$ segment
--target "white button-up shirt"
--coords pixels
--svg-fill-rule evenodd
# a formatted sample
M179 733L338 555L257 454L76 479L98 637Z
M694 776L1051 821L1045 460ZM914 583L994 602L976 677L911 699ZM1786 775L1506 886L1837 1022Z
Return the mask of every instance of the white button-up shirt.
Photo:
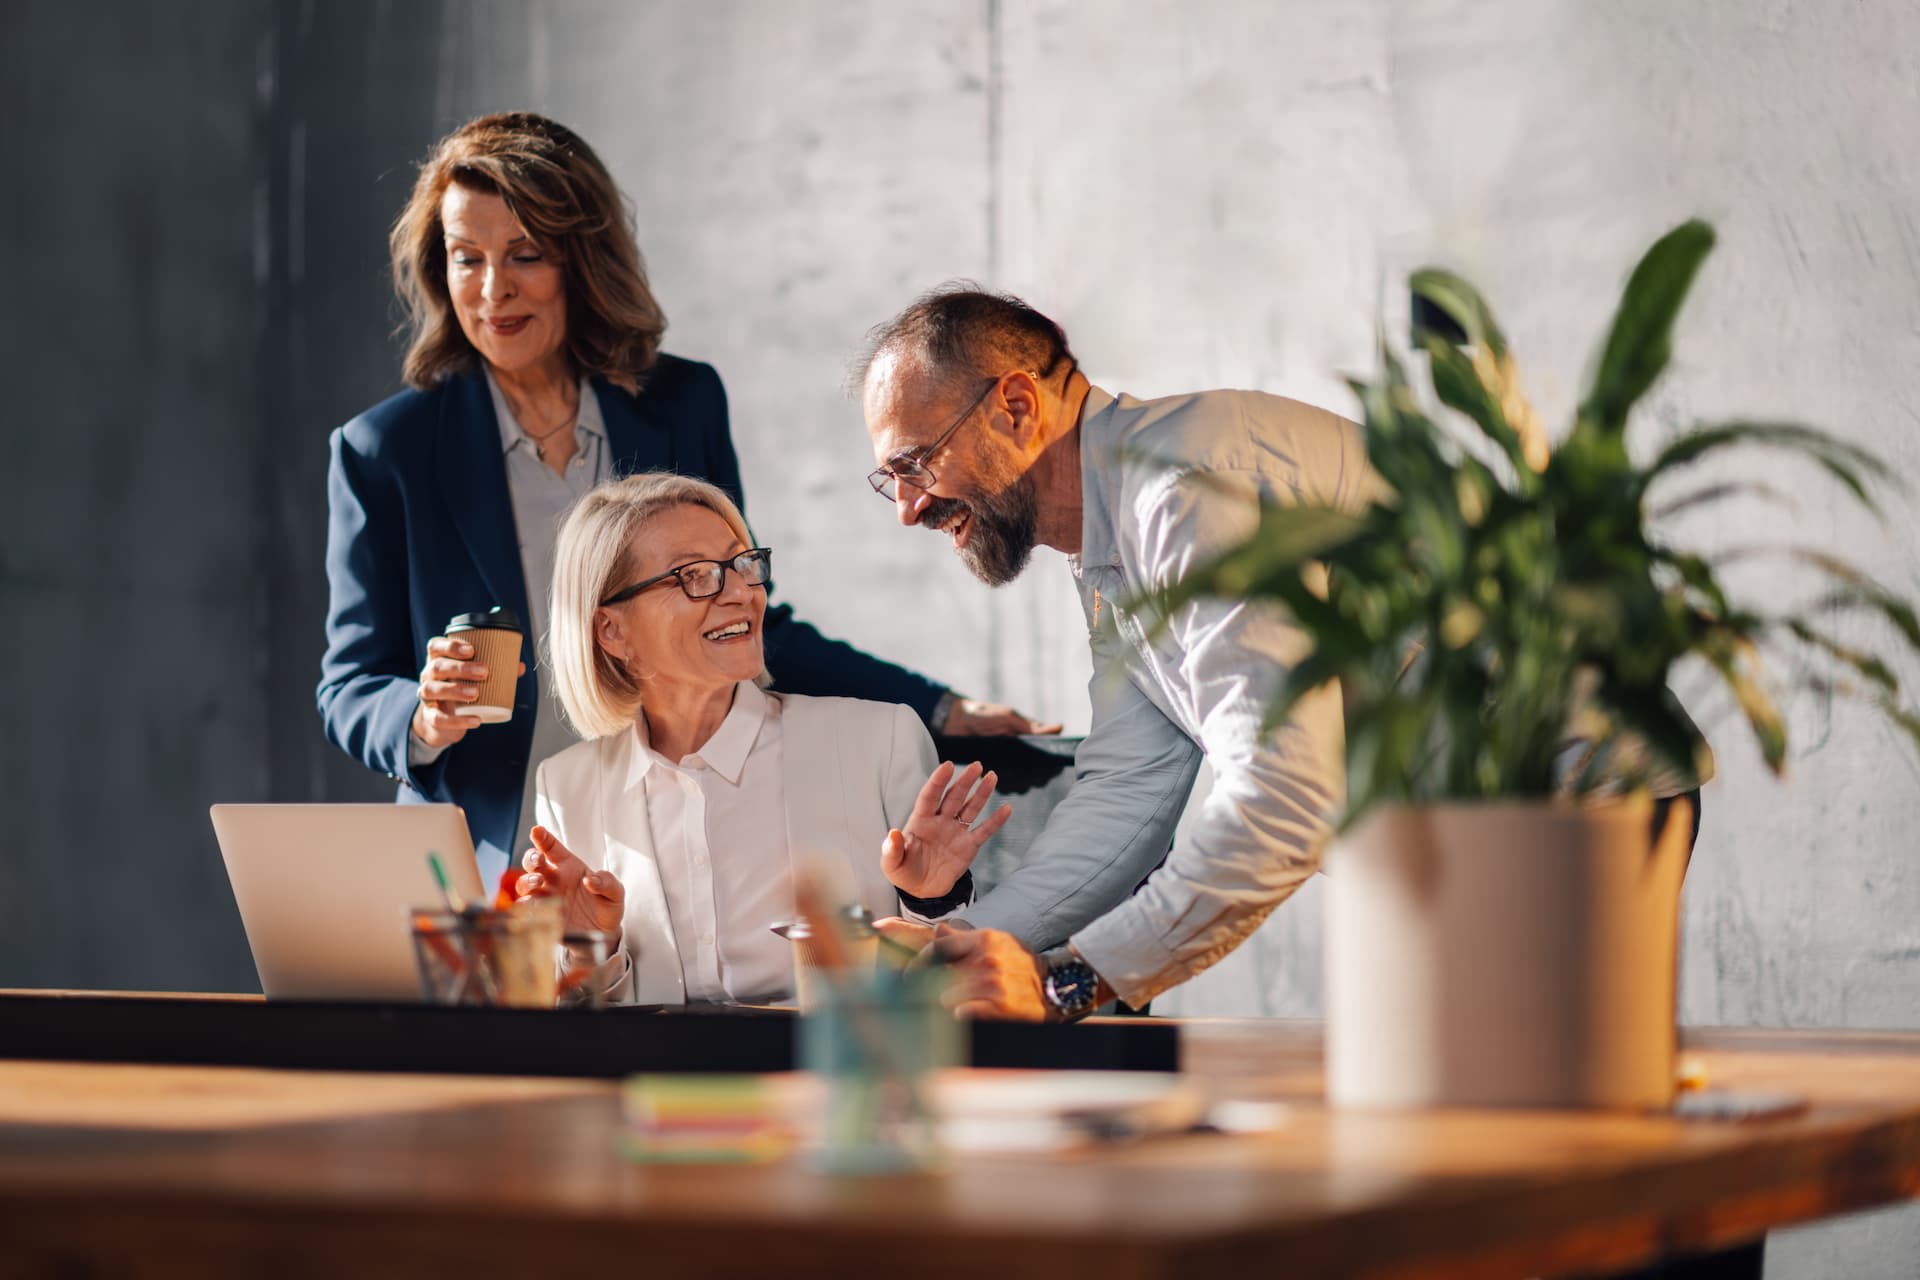
M635 726L636 745L618 804L631 807L625 821L646 824L651 832L689 1001L770 1003L790 999L794 992L792 944L770 931L770 926L793 919L795 906L785 815L780 704L751 683L742 682L724 722L704 746L679 760L669 760L650 747L643 722Z

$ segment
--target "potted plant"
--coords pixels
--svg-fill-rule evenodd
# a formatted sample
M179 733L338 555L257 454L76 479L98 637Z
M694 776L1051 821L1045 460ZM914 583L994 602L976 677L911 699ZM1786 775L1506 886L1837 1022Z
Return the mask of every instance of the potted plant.
M1828 632L1824 618L1868 610L1920 653L1920 623L1909 605L1836 557L1798 546L1778 551L1818 575L1826 589L1805 609L1776 611L1734 601L1721 584L1723 561L1675 546L1655 530L1668 515L1771 489L1702 473L1699 463L1741 446L1791 451L1818 466L1868 508L1889 473L1871 453L1800 424L1740 421L1696 426L1637 462L1627 447L1629 413L1667 365L1674 319L1714 240L1708 225L1692 220L1661 237L1633 270L1573 425L1552 453L1519 388L1509 346L1481 296L1458 276L1435 268L1414 274L1412 339L1443 412L1427 402L1383 340L1379 375L1354 383L1380 493L1360 512L1268 504L1249 539L1157 596L1163 615L1198 595L1271 601L1286 608L1311 641L1311 653L1288 674L1269 714L1277 725L1301 696L1338 679L1347 703L1348 802L1328 854L1328 1090L1336 1104L1658 1107L1674 1089L1675 983L1679 888L1690 840L1684 816L1654 832L1645 782L1656 769L1696 770L1707 744L1668 691L1677 662L1700 658L1724 681L1776 774L1786 759L1786 727L1761 678L1761 645L1781 641L1811 651L1811 683L1871 701L1920 743L1920 718L1898 705L1899 682L1885 660ZM1327 567L1324 591L1309 587L1311 564Z

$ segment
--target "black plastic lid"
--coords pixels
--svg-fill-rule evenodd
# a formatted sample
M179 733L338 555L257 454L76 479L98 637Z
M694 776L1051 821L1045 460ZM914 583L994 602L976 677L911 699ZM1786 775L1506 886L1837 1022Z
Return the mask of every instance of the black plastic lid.
M473 612L456 616L447 625L446 634L473 629L498 629L524 633L524 629L515 611L505 606L496 606L483 612Z

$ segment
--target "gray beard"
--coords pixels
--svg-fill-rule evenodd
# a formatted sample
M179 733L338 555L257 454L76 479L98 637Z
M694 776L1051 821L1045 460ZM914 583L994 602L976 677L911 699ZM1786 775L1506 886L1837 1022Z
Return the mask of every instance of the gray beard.
M960 557L974 575L989 586L998 587L1011 583L1025 570L1037 540L1037 506L1036 487L1031 476L1021 476L997 494L983 495L967 500L943 498L932 499L921 520L935 527L943 527L962 513L971 517L967 546L959 549Z

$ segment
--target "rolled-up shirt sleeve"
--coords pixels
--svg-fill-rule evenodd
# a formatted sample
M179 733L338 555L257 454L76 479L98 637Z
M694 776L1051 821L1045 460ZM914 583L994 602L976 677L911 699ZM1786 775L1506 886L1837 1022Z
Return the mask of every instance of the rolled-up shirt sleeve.
M1092 714L1089 733L1075 754L1075 780L1066 797L1050 813L1046 827L1029 848L1021 866L962 914L975 927L1005 930L1036 950L1056 945L1124 899L1166 857L1174 831L1191 792L1201 758L1201 747L1142 693L1126 674L1110 616L1092 637L1093 674L1089 686Z
M1344 798L1343 726L1338 688L1330 684L1308 695L1276 732L1260 733L1267 706L1288 671L1309 652L1308 640L1276 606L1238 601L1202 600L1179 611L1152 643L1160 661L1177 665L1186 706L1216 780L1184 839L1134 896L1071 936L1076 949L1122 998L1135 1007L1213 964L1239 944L1316 869L1332 817ZM1167 586L1197 564L1244 540L1255 526L1262 483L1251 473L1214 472L1205 477L1171 478L1142 497L1130 536L1140 539L1132 554L1148 569L1153 587ZM1288 501L1293 495L1268 491L1265 496Z

